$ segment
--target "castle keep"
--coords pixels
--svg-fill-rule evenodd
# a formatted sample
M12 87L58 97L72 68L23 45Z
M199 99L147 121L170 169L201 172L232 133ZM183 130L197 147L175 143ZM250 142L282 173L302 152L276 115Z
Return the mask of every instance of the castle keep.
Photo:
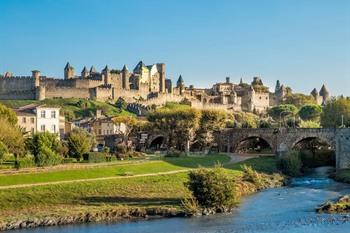
M99 73L93 66L89 69L84 66L80 74L76 75L75 68L68 62L64 68L64 79L42 76L39 70L33 70L32 75L27 77L15 76L8 72L0 76L0 99L33 99L42 100L48 98L75 98L94 99L103 101L110 100L124 99L129 103L138 102L136 106L161 105L168 101L180 102L185 100L190 102L193 107L202 108L213 108L227 110L257 112L265 112L268 108L282 103L292 91L290 88L283 85L277 80L274 92L270 92L268 87L263 84L262 79L255 76L250 84L246 83L241 79L239 84L233 84L228 76L224 82L215 83L211 88L196 88L192 85L187 87L182 76L180 75L174 88L171 80L166 78L165 63L158 63L146 66L141 60L131 72L125 64L121 70L111 69L107 66ZM310 94L318 104L325 104L330 95L324 84L319 92L314 88Z

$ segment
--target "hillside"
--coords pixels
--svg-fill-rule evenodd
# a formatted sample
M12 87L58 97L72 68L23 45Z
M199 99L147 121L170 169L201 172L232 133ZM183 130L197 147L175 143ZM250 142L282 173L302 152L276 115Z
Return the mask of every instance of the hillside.
M101 109L105 115L109 117L121 115L127 115L134 116L134 114L127 111L123 108L117 108L114 104L103 102L90 100L71 98L73 99L46 99L41 101L35 100L0 100L0 103L12 108L17 108L25 105L34 103L37 104L44 104L52 106L56 106L61 107L61 112L65 115L68 120L73 120L80 119L84 117L93 117L97 109Z

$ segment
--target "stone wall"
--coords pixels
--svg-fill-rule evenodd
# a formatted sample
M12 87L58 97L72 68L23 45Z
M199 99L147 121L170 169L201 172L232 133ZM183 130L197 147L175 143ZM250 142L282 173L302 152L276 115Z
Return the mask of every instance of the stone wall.
M90 92L88 88L84 88L64 87L57 87L53 88L49 87L47 88L46 89L45 98L87 98L85 99L90 98Z
M4 93L14 91L31 91L35 89L35 81L33 77L29 76L22 76L18 77L0 77L0 93Z

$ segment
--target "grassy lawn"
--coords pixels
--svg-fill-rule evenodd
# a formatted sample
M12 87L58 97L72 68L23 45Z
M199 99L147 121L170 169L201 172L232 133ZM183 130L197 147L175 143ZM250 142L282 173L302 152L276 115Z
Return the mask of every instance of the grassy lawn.
M95 115L96 109L102 109L107 116L111 117L119 115L128 115L132 116L135 115L123 109L119 109L114 105L108 103L97 101L80 99L72 98L67 99L46 99L41 101L35 100L1 100L0 103L12 108L17 108L29 104L33 103L38 104L45 104L53 106L57 106L61 107L61 110L66 117L71 120L79 119L85 117L91 117Z
M88 181L76 183L50 185L12 189L0 190L0 222L4 221L53 215L66 216L73 214L110 209L120 209L134 207L171 207L180 208L181 200L187 196L188 192L183 184L187 181L187 173L179 173L178 174L141 177L129 177L125 179L115 179L99 181ZM83 170L71 171L54 172L55 176L50 173L42 173L27 175L22 174L17 176L23 178L22 181L30 182L34 182L33 178L40 182L51 177L62 177L59 179L71 179L75 175L80 178L83 174L86 176L101 176L100 173L105 172L104 176L120 174L125 171L131 171L138 174L158 171L162 169L174 170L192 168L200 166L213 166L218 160L222 163L229 162L228 156L216 155L215 156L182 158L168 158L163 161L152 161L142 164L113 166L100 169L92 168ZM268 166L268 163L274 163L274 159L263 157L255 159L249 159L241 163L264 169L273 168L272 164ZM227 165L232 176L240 176L239 165ZM2 184L6 179L8 183L14 176L4 176L0 178Z
M244 164L245 164L252 167L255 170L259 172L270 173L278 172L278 170L276 166L277 159L276 156L263 156L261 157L249 159L245 161L233 164L231 164L225 165L225 168L236 170L241 170L241 166Z
M124 164L125 163L103 166L101 167L83 168L71 170L63 170L47 172L7 175L0 175L0 186L23 184L37 183L59 181L81 179L87 179L107 177L123 176L127 174L132 175L141 174L145 174L178 170L193 168L200 166L209 167L207 166L212 166L218 162L225 164L231 159L225 155L210 155L212 156L202 157L166 158L159 161L146 161L141 163L139 162Z

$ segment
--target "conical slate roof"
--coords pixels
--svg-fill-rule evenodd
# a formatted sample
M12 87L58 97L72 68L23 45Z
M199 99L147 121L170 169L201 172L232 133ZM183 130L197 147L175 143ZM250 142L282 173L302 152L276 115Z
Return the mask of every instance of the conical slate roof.
M66 70L71 69L73 68L68 61L64 69Z
M178 79L177 83L183 83L184 81L182 77L182 75L180 75Z
M82 71L82 73L88 73L88 71L85 65Z
M320 96L325 96L329 95L329 92L325 85L323 84L319 93Z
M135 74L136 73L139 73L142 68L145 67L146 67L144 63L142 62L144 61L140 61L136 66L134 69Z
M122 71L128 71L128 67L125 65L124 64Z
M108 72L109 70L108 66L107 64L103 70L103 72Z
M91 66L90 71L90 73L97 73L97 72L94 66Z
M311 92L310 94L313 96L317 96L318 94L318 92L316 88L314 88Z

